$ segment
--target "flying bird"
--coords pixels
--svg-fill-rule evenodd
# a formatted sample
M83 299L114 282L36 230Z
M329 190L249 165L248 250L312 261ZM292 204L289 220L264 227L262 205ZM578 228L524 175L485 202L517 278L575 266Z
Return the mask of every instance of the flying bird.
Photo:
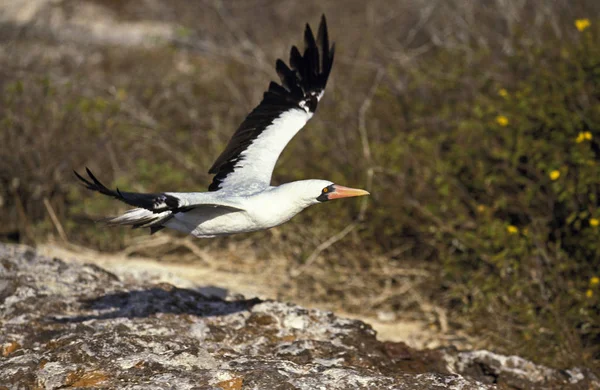
M316 39L309 25L305 29L303 54L296 46L292 47L288 66L281 60L276 60L276 71L282 83L271 82L260 103L243 121L209 171L214 176L208 192L184 192L138 193L107 189L86 167L87 178L75 173L88 189L113 197L135 208L119 216L106 219L107 223L113 225L129 225L135 228L148 228L154 233L164 228L170 228L202 238L263 230L283 224L307 207L334 199L368 195L366 190L349 188L324 180L302 180L271 187L271 178L277 159L287 144L314 114L323 95L333 63L335 44L330 45L325 17L322 16Z

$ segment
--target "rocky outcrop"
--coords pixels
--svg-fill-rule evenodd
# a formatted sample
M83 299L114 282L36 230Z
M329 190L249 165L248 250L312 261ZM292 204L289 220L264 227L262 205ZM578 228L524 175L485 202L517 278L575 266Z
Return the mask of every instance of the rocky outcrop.
M32 248L0 245L0 389L116 388L121 389L446 389L540 388L581 389L600 388L600 384L592 374L581 370L557 371L519 358L499 355L484 351L460 352L450 349L416 351L401 343L380 343L370 326L359 321L340 318L328 312L307 309L288 303L241 298L225 299L206 296L195 290L178 288L171 285L121 281L114 275L96 266L72 264L38 255Z

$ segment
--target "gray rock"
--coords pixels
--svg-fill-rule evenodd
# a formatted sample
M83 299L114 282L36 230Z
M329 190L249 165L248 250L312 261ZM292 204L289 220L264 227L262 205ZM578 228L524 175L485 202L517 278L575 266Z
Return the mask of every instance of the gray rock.
M504 356L485 351L459 352L451 349L416 351L401 343L380 343L370 326L359 321L340 318L328 312L306 309L292 304L254 299L225 300L206 296L196 290L179 288L166 284L124 283L112 274L94 265L67 264L60 260L40 256L30 247L0 245L0 346L0 389L116 388L129 389L437 389L551 388L578 389L600 388L599 382L591 373L577 369L560 372L516 357Z

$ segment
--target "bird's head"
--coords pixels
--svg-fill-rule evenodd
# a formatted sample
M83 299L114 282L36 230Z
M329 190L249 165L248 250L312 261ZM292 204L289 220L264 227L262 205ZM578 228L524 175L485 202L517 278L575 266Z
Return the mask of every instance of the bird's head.
M343 198L360 196L369 195L370 193L364 190L360 189L356 189L342 186L337 184L332 183L320 189L320 193L316 200L320 202L325 202L330 200Z
M299 182L289 183L295 187L294 189L297 194L300 194L307 205L316 204L335 199L369 195L369 192L361 189L357 189L346 187L324 180L304 180Z

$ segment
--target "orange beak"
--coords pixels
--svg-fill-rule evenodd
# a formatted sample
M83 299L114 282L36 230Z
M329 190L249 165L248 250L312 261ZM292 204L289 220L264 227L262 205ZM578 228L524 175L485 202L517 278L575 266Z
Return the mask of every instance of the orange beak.
M334 191L328 194L328 200L334 199L352 197L370 195L370 193L364 190L351 188L346 187L338 185L333 185Z

